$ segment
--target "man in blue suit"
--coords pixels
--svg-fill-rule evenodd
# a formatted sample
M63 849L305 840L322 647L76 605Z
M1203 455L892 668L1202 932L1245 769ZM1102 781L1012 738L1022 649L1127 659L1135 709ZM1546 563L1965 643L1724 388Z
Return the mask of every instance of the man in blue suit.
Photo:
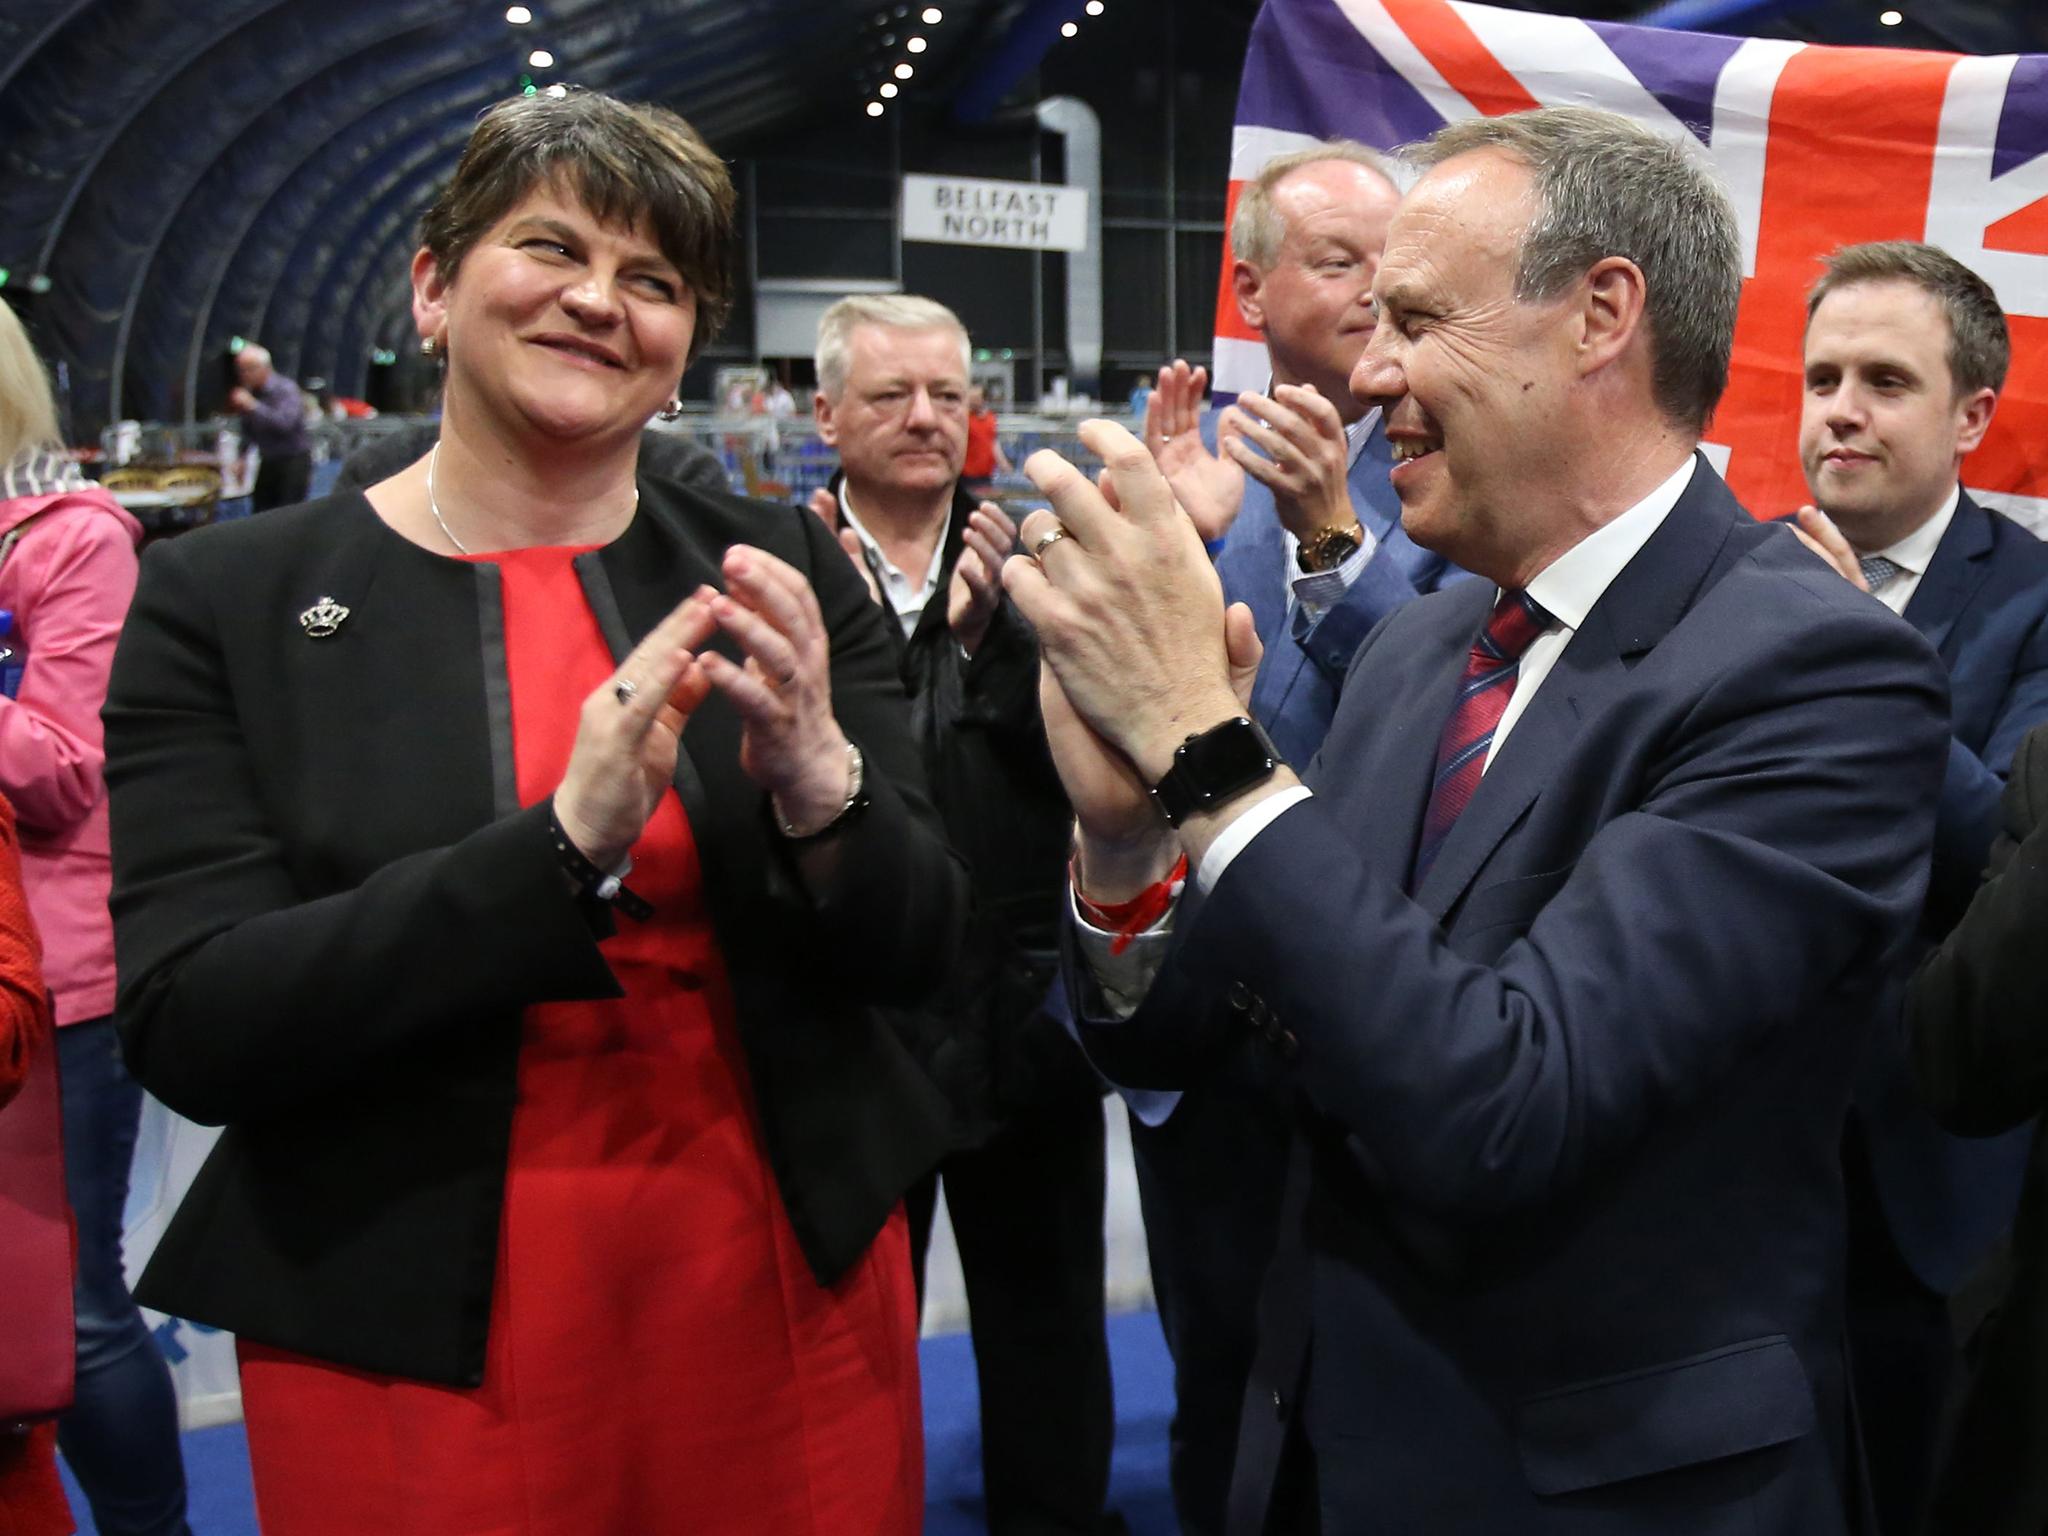
M1400 605L1465 573L1406 536L1389 476L1392 460L1377 410L1351 395L1348 381L1376 321L1371 286L1398 193L1376 152L1355 142L1333 141L1272 159L1241 191L1232 222L1233 286L1241 317L1264 337L1272 382L1223 411L1213 426L1202 417L1205 371L1182 362L1161 369L1146 415L1146 445L1210 544L1227 599L1248 604L1264 651L1249 710L1290 760L1306 764L1324 740L1350 660L1371 629ZM1162 1119L1140 1104L1131 1131L1155 1294L1176 1374L1170 1470L1176 1512L1186 1536L1220 1533L1242 1397L1255 1346L1257 1293L1275 1246L1279 1213L1273 1198L1285 1171L1291 1120L1257 1053L1246 1048Z
M1989 859L2005 779L2020 738L2048 717L2048 545L1959 489L1959 466L1988 428L2009 362L2008 326L1990 285L1949 254L1921 242L1852 245L1835 253L1809 299L1800 454L1816 506L1801 510L1802 532L1846 577L1916 627L1949 669L1953 716L1921 946L1930 949L1958 919ZM1857 1400L1884 1531L1901 1536L1919 1530L1945 1387L1955 1359L1948 1298L2013 1218L2031 1129L1981 1141L1946 1136L1916 1099L1903 1047L1901 986L1884 995L1858 1084L1844 1149L1850 1213L1849 1314Z
M1417 155L1428 169L1394 216L1375 289L1382 315L1353 382L1382 405L1407 532L1483 578L1408 603L1359 650L1320 756L1299 780L1240 713L1258 648L1247 608L1225 608L1200 546L1141 444L1104 422L1082 431L1107 464L1116 503L1049 454L1026 466L1057 509L1029 517L1004 582L1041 637L1047 731L1080 822L1071 948L1089 1048L1119 1082L1181 1088L1248 1033L1269 1051L1294 1109L1296 1134L1230 1505L1233 1532L1262 1530L1279 1479L1285 1530L1826 1536L1851 1529L1858 1483L1842 1347L1840 1134L1861 1034L1919 913L1947 740L1946 680L1926 641L1828 572L1785 528L1751 521L1695 448L1725 381L1742 268L1735 216L1692 150L1606 113L1554 109L1451 124ZM1101 931L1112 907L1155 908L1154 937L1119 945Z

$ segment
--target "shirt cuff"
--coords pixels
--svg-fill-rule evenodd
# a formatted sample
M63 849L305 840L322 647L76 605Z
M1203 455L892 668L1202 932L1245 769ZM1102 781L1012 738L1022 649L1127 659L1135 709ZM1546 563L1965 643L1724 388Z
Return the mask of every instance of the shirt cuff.
M1120 936L1089 923L1076 892L1070 883L1068 895L1080 951L1098 985L1115 1023L1133 1016L1156 977L1167 953L1178 897L1150 928L1130 937L1121 954L1112 953L1112 945Z
M1376 552L1377 542L1375 535L1360 523L1361 545L1338 566L1330 570L1295 575L1291 584L1294 597L1312 621L1337 604L1362 573Z
M1260 801L1223 828L1215 838L1192 874L1201 895L1208 896L1229 865L1259 833L1294 805L1313 797L1307 786L1296 785Z

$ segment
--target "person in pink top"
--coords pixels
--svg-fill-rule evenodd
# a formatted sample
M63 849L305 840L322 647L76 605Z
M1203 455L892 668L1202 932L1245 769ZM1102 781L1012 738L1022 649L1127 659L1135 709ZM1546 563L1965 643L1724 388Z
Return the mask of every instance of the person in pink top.
M0 693L0 789L17 809L23 882L44 946L45 977L57 1022L69 1196L79 1224L77 1402L59 1423L59 1442L105 1536L186 1536L185 1489L170 1375L126 1286L121 1248L123 1215L141 1106L141 1091L123 1067L113 1026L115 963L108 903L111 875L100 712L119 631L135 589L141 527L107 493L86 481L59 448L55 410L46 375L18 318L0 302L0 606L14 617L4 642L13 653L0 676L14 681L11 693Z

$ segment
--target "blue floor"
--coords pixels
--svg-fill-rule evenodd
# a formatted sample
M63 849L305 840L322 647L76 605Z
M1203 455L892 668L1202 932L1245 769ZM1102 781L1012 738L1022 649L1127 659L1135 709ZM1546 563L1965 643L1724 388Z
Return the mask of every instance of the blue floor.
M1112 1468L1111 1504L1123 1513L1134 1536L1172 1536L1176 1529L1167 1488L1167 1437L1171 1406L1171 1368L1154 1313L1142 1312L1111 1319L1109 1335L1117 1403L1117 1439ZM927 1446L927 1536L971 1536L982 1531L978 1412L971 1345L965 1334L929 1338L921 1344ZM195 1431L184 1437L194 1536L256 1536L246 1448L240 1424ZM83 1500L65 1474L83 1536L95 1536Z

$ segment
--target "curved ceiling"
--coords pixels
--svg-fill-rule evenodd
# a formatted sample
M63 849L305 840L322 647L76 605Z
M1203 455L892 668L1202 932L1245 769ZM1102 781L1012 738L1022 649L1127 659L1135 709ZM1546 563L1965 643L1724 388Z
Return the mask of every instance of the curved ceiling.
M518 91L521 74L673 105L728 157L753 136L853 104L916 11L936 2L945 11L920 69L944 74L1012 0L681 0L528 0L532 22L513 26L503 0L294 0L8 0L0 9L0 261L11 298L28 288L40 342L66 373L75 435L124 416L179 419L211 406L217 364L233 336L261 337L287 375L328 378L344 393L360 393L373 346L390 343L400 325L413 229L484 107ZM536 47L555 55L551 69L525 62Z
M521 72L675 106L728 158L762 135L844 115L875 85L917 12L939 5L916 94L935 105L934 85L966 79L952 105L984 112L1034 65L1061 17L1077 13L1082 0L528 0L532 23L513 26L499 0L0 0L0 257L8 298L25 303L51 361L63 365L75 436L122 416L183 419L216 404L220 361L233 336L261 337L289 375L327 378L343 393L361 393L372 349L408 336L406 272L416 220L453 163L478 111L517 90ZM1996 0L1896 0L1904 24L1880 26L1877 0L1495 0L1520 7L1842 42L1888 42L1986 53L2048 49L2048 10ZM537 46L556 56L553 69L530 69L525 58Z

